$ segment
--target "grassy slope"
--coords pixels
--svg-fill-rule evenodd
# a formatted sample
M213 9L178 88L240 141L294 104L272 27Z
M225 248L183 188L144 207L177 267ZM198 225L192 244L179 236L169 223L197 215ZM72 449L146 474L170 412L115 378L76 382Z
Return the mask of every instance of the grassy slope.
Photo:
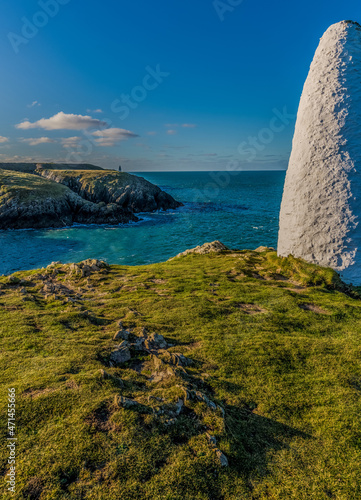
M341 292L335 273L292 259L277 259L275 252L241 252L229 254L191 255L153 266L131 267L111 266L109 274L95 273L89 279L72 277L61 272L57 278L82 295L78 303L66 303L60 299L44 300L35 272L15 273L22 279L33 280L24 286L35 300L25 300L19 289L25 285L9 284L4 276L0 299L2 388L1 401L4 409L8 386L17 390L17 498L64 499L227 499L360 499L359 465L361 458L361 342L361 301ZM109 368L105 366L119 318L128 327L144 327L163 335L195 363L175 380L153 383L129 367ZM176 401L184 377L192 380L225 409L225 428L222 418L201 404L192 403L175 426L168 427L155 415L117 407L112 403L116 394L140 398L148 406L156 405L146 396L153 395ZM221 468L205 437L204 424L217 439L217 445L228 456L229 468ZM122 389L116 380L102 380L97 372L102 368L123 380L125 385ZM1 471L5 471L6 450L1 449ZM1 428L2 443L6 437L4 424Z
M39 201L50 197L57 198L62 198L66 192L71 192L67 187L31 174L5 170L0 170L0 203L11 199L15 198L22 202Z

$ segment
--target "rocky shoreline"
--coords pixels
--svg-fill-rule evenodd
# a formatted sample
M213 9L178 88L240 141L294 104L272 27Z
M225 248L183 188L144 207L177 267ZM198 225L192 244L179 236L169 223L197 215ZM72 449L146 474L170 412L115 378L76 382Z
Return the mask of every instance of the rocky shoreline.
M21 164L21 171L0 169L0 230L13 229L26 229L57 228L70 226L76 223L81 224L108 224L113 225L136 222L140 219L134 213L161 210L174 209L182 205L158 187L139 177L128 174L113 171L95 170L52 170L38 164L36 170L32 173L25 172L26 168Z

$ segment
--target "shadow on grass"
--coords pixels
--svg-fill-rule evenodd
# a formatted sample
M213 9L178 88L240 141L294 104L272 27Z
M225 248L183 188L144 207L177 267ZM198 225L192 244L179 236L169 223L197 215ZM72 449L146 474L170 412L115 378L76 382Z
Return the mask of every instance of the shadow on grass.
M261 477L266 475L270 472L268 466L270 458L270 454L285 449L290 449L289 443L292 438L296 437L307 440L314 439L313 436L276 421L272 419L255 414L250 408L244 407L243 409L238 406L227 406L226 411L226 432L230 442L230 466L247 480L256 475Z

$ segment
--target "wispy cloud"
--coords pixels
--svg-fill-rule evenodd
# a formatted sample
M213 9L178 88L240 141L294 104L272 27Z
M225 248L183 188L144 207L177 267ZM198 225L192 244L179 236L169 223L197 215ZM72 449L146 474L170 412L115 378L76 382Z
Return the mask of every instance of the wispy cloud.
M36 106L41 106L41 104L37 101L36 100L31 103L32 104L27 105L28 108L32 108Z
M24 121L16 125L16 128L25 130L39 128L46 130L84 130L90 128L101 128L107 126L106 122L87 116L72 114L66 114L63 112L59 112L59 113L49 118L44 118L32 123L29 121Z
M154 136L158 133L155 131L150 131L146 133L148 134L146 135Z
M173 135L177 134L177 131L173 129L169 129L168 131L167 129L167 134L169 135Z
M1 136L0 137L0 143L4 143L9 142L9 139L7 137Z
M119 142L125 140L132 138L139 137L138 135L128 130L123 129L119 128L108 128L110 129L101 130L93 132L92 135L96 137L95 142L100 146L113 146Z
M77 136L72 136L74 137L62 138L60 139L61 143L64 148L75 148L78 144L81 139L81 137Z
M103 113L103 110L99 108L94 110L89 109L85 110L89 113Z
M39 138L21 138L20 141L21 142L29 144L31 146L36 146L42 144L49 143L53 143L57 142L57 141L48 137L41 137Z
M172 123L174 124L167 123L169 124L165 124L165 127L172 129L179 127L188 128L194 128L198 125L191 123L184 123L179 125L178 123Z

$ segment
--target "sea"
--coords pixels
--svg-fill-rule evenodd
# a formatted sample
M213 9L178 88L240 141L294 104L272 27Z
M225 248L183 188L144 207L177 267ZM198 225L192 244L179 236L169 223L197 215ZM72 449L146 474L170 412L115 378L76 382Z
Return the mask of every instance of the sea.
M219 240L232 249L254 249L261 245L276 247L277 241L279 214L285 176L285 171L240 171L231 173L223 172L149 172L136 174L157 185L184 204L180 209L161 212L137 214L141 219L139 222L117 226L94 225L86 226L80 225L58 229L0 231L0 274L9 274L19 270L27 270L45 267L50 263L59 261L63 263L76 262L89 258L96 258L112 264L127 265L142 265L164 261L187 249L215 240Z

